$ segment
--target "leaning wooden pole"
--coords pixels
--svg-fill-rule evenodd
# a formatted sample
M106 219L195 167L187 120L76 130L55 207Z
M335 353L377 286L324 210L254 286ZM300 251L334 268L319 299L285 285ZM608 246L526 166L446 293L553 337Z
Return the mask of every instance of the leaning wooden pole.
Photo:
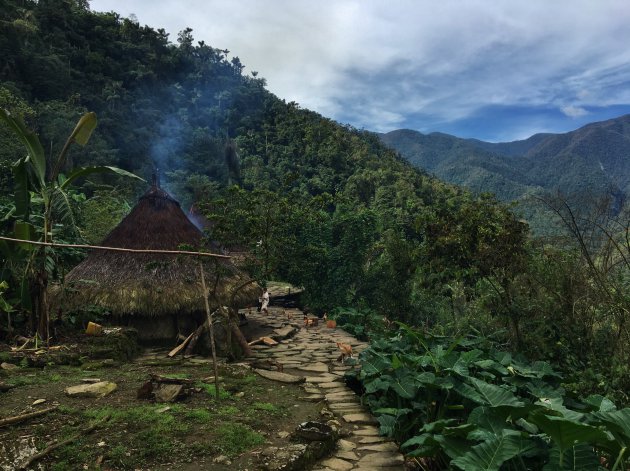
M232 256L227 255L190 251L171 250L149 249L132 249L116 247L110 247L81 244L64 244L48 242L31 241L0 236L0 240L2 240L24 244L62 248L75 248L95 250L110 251L119 252L138 253L165 254L176 255L187 255L207 257L222 258L228 259Z
M218 369L216 351L214 335L214 330L212 317L210 310L208 299L209 294L206 287L204 271L203 266L201 262L199 262L201 281L206 313L208 326L210 334L210 339L214 370L214 378L216 398L218 400L220 399L219 388L218 373Z

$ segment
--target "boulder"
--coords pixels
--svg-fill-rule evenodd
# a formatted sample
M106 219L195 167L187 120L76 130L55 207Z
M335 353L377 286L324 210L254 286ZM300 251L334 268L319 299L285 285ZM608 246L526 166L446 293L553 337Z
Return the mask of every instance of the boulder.
M292 384L297 384L305 382L305 377L293 375L276 371L265 370L261 369L254 369L254 371L263 377L276 381Z
M112 382L103 381L97 383L89 384L85 384L69 387L64 390L67 396L73 397L100 398L109 395L117 389L117 384Z

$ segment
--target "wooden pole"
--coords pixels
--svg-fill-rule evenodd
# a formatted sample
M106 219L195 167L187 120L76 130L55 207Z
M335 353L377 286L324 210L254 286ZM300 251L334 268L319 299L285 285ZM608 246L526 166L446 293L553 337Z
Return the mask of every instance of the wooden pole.
M44 409L29 413L17 416L6 418L0 420L0 427L2 427L22 422L31 418L37 417L48 413L57 409L57 405L53 407Z
M211 348L213 360L215 383L215 390L217 402L220 398L219 391L218 372L218 369L216 351L214 335L214 330L212 316L210 312L209 304L208 299L208 293L205 281L203 266L201 262L199 262L201 280L207 319L210 335Z
M169 250L151 249L133 249L114 247L97 246L82 244L64 244L48 242L31 241L0 236L0 240L4 240L12 242L43 246L47 246L61 248L76 248L108 251L157 254L184 255L204 256L207 257L224 258L228 259L232 256L227 255L190 251Z

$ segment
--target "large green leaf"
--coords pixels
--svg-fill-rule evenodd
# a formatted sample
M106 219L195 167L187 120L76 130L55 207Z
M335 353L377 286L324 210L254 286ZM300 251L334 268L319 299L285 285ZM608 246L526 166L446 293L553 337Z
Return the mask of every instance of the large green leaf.
M466 453L452 460L451 464L465 471L498 471L504 462L511 459L520 454L524 450L523 441L519 433L509 430L503 430L500 436L496 436L492 439L474 446Z
M96 166L94 167L88 167L78 168L73 171L70 175L68 175L67 179L60 184L60 189L66 189L70 185L78 178L84 177L91 174L98 173L112 173L140 180L145 182L145 180L138 176L132 173L116 167L106 166Z
M27 129L21 119L12 115L8 110L0 108L0 119L5 122L18 138L23 143L27 150L29 160L32 164L33 170L40 188L45 185L45 180L46 164L44 151L38 137L34 132Z
M613 435L620 445L630 449L630 408L626 408L618 411L605 411L592 414L598 423L605 426Z
M494 407L503 406L508 406L519 407L525 404L518 400L510 391L495 385L490 384L475 378L469 378L470 382L472 386L464 382L456 383L454 389L464 397L477 403Z
M596 427L561 417L547 415L541 412L531 414L530 421L540 428L543 432L550 436L553 441L559 448L562 453L574 446L581 443L596 444L603 443L608 443L610 440L607 434L602 430Z
M395 371L395 376L392 381L391 388L401 397L405 399L413 399L418 391L418 385L414 377L414 373L405 368L402 368Z
M370 394L380 391L386 392L390 388L392 379L389 375L384 375L376 378L366 380L364 383L365 393Z
M68 140L72 140L80 145L85 146L89 140L93 131L96 127L97 123L97 118L95 112L88 112L81 117L74 129Z
M509 427L503 415L498 413L496 409L483 406L481 406L474 409L470 414L468 418L468 423L476 425L478 427L468 435L468 439L482 441L489 440L497 436L501 435L503 430Z
M599 469L599 459L592 446L584 444L579 444L568 449L562 452L558 446L554 445L550 451L549 458L549 462L544 466L543 471L593 471Z
M583 400L584 403L592 407L594 411L599 412L606 412L615 411L616 407L612 401L605 397L600 395L592 395Z

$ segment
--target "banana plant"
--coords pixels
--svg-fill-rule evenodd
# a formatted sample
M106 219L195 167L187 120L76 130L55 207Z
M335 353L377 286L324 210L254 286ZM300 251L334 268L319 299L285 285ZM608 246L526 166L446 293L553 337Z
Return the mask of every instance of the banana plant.
M85 113L79 120L60 153L51 164L51 170L47 175L47 163L43 148L37 134L27 128L20 118L12 115L7 109L0 109L0 120L10 128L26 149L26 155L15 162L13 166L14 184L14 206L9 215L14 221L14 237L26 241L52 242L54 217L58 217L60 223L74 225L74 219L68 189L77 179L95 173L107 172L142 180L134 174L115 167L105 166L76 168L66 176L61 173L69 150L73 143L86 146L97 124L96 114L92 112ZM36 248L22 244L21 249L25 255L25 268L22 283L22 306L31 310L32 318L37 324L38 335L45 340L49 338L48 328L49 320L46 287L48 282L46 264L50 263L49 248ZM43 215L38 224L33 216L33 204L40 203L43 207ZM31 302L27 301L26 290L30 296Z

